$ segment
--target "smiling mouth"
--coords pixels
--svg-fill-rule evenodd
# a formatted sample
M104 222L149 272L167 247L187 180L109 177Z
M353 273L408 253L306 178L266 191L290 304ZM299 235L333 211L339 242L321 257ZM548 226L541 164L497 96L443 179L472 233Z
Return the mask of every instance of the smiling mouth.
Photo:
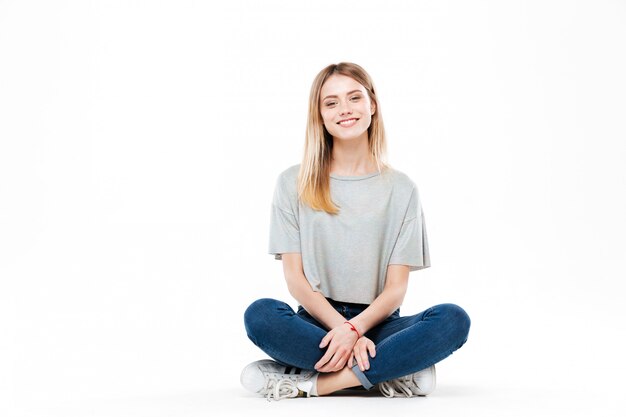
M349 119L338 122L339 125L345 127L349 127L355 124L358 120L357 118L351 118L353 119Z

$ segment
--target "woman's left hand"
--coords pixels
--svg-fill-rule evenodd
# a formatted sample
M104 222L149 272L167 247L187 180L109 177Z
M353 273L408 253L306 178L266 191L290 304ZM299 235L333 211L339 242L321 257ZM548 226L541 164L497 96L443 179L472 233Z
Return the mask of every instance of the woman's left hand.
M351 368L356 360L360 370L364 371L368 370L370 366L369 361L368 353L369 351L369 356L373 358L376 354L375 345L368 337L362 336L357 341L353 348L353 351L348 362L348 366Z

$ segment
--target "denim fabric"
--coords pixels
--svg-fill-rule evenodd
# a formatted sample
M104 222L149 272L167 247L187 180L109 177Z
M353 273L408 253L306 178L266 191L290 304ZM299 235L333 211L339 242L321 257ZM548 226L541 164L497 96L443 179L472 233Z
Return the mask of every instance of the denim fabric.
M364 335L376 344L376 356L370 359L370 369L363 372L355 365L352 369L366 390L378 383L413 373L428 367L442 360L458 349L467 341L470 325L470 318L462 308L454 304L439 304L415 315L400 317L399 309ZM296 313L287 303L272 299L264 298L253 302L247 309L244 315L244 322L247 334L251 341L276 361L286 365L311 370L326 351L317 346L328 331L300 305ZM338 302L328 299L331 304L346 320L350 320L365 309L368 305Z

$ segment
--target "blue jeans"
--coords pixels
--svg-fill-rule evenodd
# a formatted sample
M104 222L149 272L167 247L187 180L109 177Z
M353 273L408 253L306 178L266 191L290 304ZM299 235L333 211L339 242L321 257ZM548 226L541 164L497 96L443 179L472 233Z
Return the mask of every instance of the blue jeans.
M376 356L370 359L370 368L362 372L355 363L352 369L364 388L370 389L373 385L422 370L444 359L458 349L466 342L470 326L470 318L462 308L453 304L439 304L413 316L400 317L399 309L364 335L376 344ZM251 341L273 359L283 364L309 370L314 370L314 366L325 353L326 349L319 349L319 343L328 331L300 305L296 313L287 303L265 297L254 302L245 310L244 321L247 334ZM332 306L348 321L365 309L368 305L338 302L328 299Z

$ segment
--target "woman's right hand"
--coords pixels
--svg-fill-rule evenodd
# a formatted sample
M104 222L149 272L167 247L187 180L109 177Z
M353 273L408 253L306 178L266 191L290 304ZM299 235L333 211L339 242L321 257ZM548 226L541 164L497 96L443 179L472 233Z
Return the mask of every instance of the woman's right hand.
M350 358L354 347L358 339L358 334L347 324L345 323L330 330L322 340L319 346L321 348L328 346L326 353L323 356L315 365L315 369L319 372L334 372L343 369Z

